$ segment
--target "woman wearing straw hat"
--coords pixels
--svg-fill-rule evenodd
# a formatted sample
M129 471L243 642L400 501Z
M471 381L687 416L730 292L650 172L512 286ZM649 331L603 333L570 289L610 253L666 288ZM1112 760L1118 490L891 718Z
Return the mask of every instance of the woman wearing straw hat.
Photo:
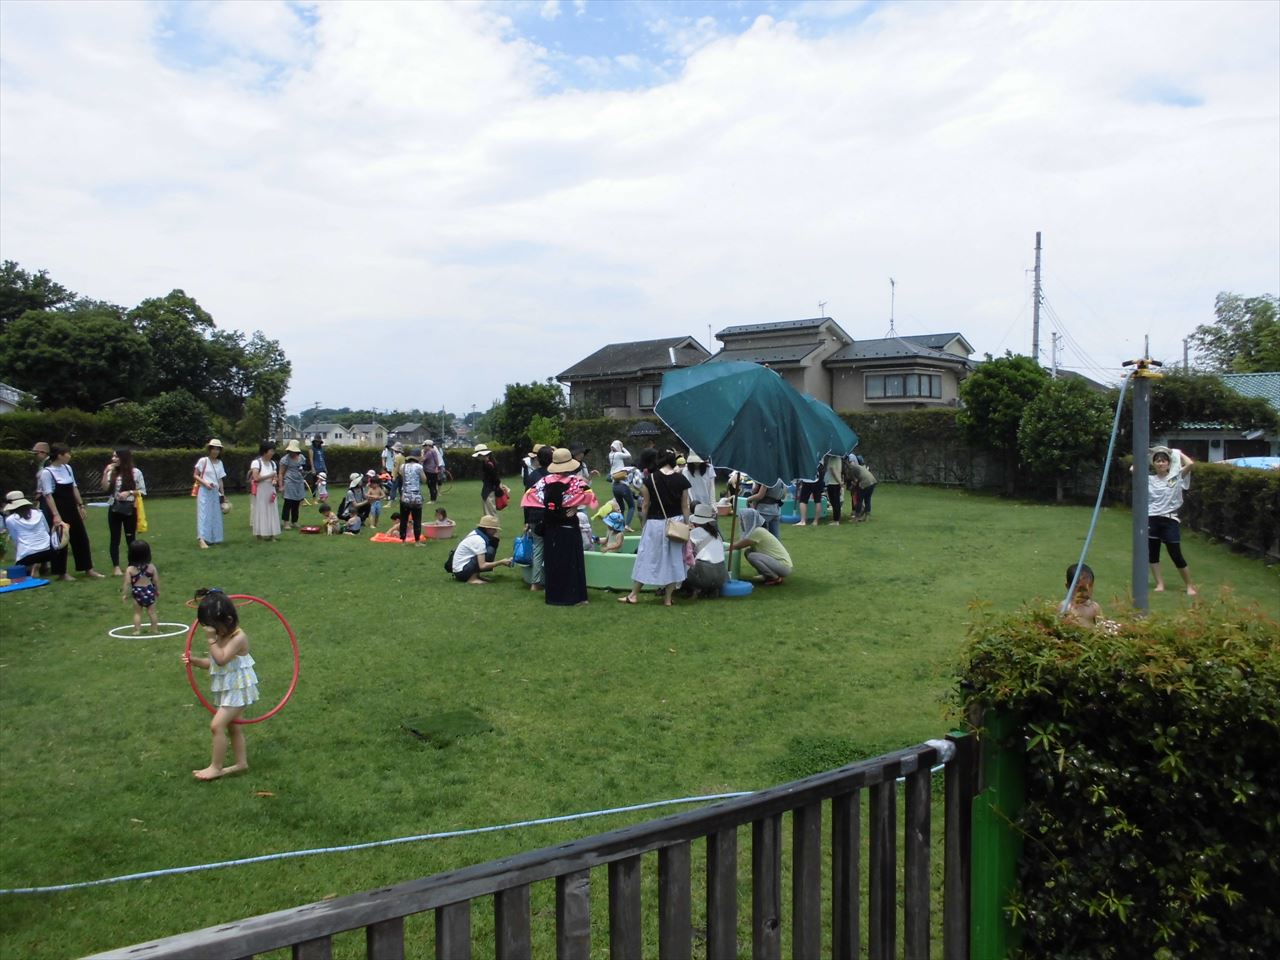
M470 584L482 584L490 582L479 575L501 566L511 567L513 558L495 559L500 537L501 528L497 517L485 515L481 518L473 532L463 539L453 553L451 572L458 581Z
M29 573L33 574L36 567L44 563L50 563L52 576L62 579L72 579L66 574L67 558L67 546L60 538L53 536L45 517L21 491L11 491L6 496L4 508L4 526L15 547L16 565L27 567ZM59 533L65 528L59 526Z
M487 446L484 442L476 443L472 457L481 459L481 473L482 485L481 494L483 513L489 516L497 517L496 500L498 493L504 489L494 453Z
M558 448L553 451L546 475L535 482L522 499L522 506L543 508L544 598L548 605L582 605L588 603L583 545L578 516L579 509L597 506L597 501L588 481L579 474L581 464L567 448Z
M282 497L284 502L281 517L283 529L290 529L299 522L299 507L306 494L305 475L309 467L307 457L301 450L297 439L288 440L285 454L280 458L279 468L283 477Z
M688 570L683 589L695 597L716 596L728 578L724 541L718 527L716 508L710 503L702 502L695 505L689 521L692 528L690 539L694 552L695 562Z
M210 544L223 542L223 515L226 502L224 490L225 466L221 460L223 445L219 439L213 438L206 445L206 455L197 461L193 469L194 491L197 501L197 513L196 517L198 544L201 549L207 549Z

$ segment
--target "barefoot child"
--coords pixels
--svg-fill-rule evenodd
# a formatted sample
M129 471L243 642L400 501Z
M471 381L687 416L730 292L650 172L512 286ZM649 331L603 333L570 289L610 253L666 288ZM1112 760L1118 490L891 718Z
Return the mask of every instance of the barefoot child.
M342 523L333 512L331 506L327 503L323 503L319 506L319 510L326 535L332 535L342 533Z
M182 661L210 671L210 688L217 710L210 726L212 734L211 762L207 767L193 772L195 779L207 781L247 770L247 747L242 727L234 723L246 707L258 699L257 678L247 636L239 627L237 607L224 592L211 590L199 601L198 620L202 627L209 647L209 658L183 654ZM233 749L235 761L232 766L224 767L228 736Z
M158 630L158 618L155 606L158 597L160 584L157 569L151 561L151 552L148 542L135 539L128 547L128 565L123 581L122 601L127 602L131 592L133 601L133 635L139 635L143 611L147 611L153 633Z
M1099 604L1093 600L1094 574L1089 565L1079 565L1079 575L1077 579L1077 564L1073 564L1066 570L1066 585L1069 590L1075 580L1075 592L1064 608L1061 615L1065 621L1087 627L1098 626L1098 621L1103 615Z

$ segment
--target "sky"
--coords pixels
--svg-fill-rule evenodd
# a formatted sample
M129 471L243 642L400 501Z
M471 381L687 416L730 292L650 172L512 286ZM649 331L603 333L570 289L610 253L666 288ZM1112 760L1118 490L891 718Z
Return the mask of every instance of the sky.
M1041 360L1050 365L1050 332L1064 334L1059 365L1111 382L1149 338L1152 357L1180 363L1184 337L1212 318L1217 293L1280 294L1280 3L599 2L101 2L0 2L0 254L86 295L128 306L181 287L226 327L277 338L294 366L288 408L487 409L508 383L546 380L607 343L690 334L714 350L711 332L739 324L831 316L856 340L883 337L891 325L902 335L958 331L982 354L1031 353L1035 232L1043 233Z

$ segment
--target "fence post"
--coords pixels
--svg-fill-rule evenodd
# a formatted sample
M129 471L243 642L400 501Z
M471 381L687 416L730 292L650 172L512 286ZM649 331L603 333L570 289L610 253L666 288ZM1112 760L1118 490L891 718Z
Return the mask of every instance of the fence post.
M1009 715L988 710L981 741L983 788L974 800L972 817L971 956L999 960L1008 956L1020 936L1004 909L1016 879L1016 869L1023 840L1012 824L1021 809L1025 797L1024 754L1021 744L1006 746L1002 743L1015 733L1015 724Z

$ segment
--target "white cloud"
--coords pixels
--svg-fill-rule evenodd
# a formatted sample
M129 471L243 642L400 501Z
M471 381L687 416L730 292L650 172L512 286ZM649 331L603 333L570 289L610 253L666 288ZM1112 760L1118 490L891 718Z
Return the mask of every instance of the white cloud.
M819 301L856 337L880 337L887 326L889 276L897 277L899 331L961 330L980 350L1029 349L1028 278L1035 230L1044 231L1046 290L1052 307L1093 359L1110 367L1139 351L1148 331L1157 356L1180 357L1180 339L1209 317L1217 291L1280 292L1280 92L1275 5L894 5L813 38L800 24L760 18L739 36L721 35L713 24L668 22L661 34L673 50L672 81L639 91L547 93L549 53L522 38L501 7L443 4L322 3L311 28L283 6L232 3L200 11L208 30L232 52L218 67L180 68L157 47L158 8L141 5L0 4L0 253L84 293L129 304L181 285L228 327L266 330L294 360L294 404L483 407L509 382L551 376L606 342L691 333L705 342L707 325L807 317ZM635 54L599 52L601 75L645 65ZM263 61L284 62L273 83L263 84ZM1170 91L1203 104L1175 106Z
M544 0L539 10L539 15L543 20L552 21L558 18L561 13L560 4L559 0Z

